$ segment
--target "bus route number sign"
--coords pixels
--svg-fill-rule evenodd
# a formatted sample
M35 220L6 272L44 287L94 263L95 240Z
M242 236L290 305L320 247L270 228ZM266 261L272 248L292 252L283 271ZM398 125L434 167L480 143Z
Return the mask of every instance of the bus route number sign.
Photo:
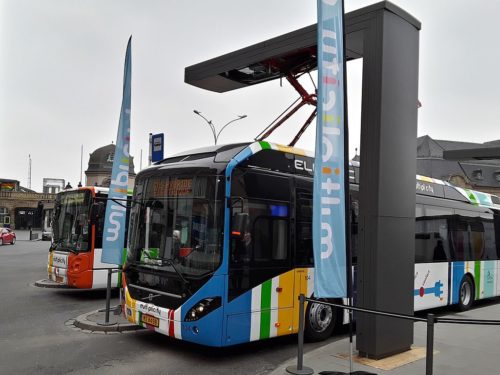
M141 317L141 321L146 324L157 328L159 327L159 319L156 317L150 315L144 314Z

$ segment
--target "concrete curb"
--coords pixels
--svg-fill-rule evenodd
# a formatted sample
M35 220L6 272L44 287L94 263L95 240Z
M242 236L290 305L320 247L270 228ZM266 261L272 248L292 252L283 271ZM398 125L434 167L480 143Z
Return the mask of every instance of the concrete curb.
M43 279L36 281L33 285L37 287L44 288L63 289L70 290L74 290L74 288L72 288L66 285L57 283L51 280L46 279Z
M110 319L112 324L106 325L101 324L96 321L89 319L90 316L93 316L95 320L97 316L102 317L99 321L104 322L104 318L105 314L102 310L97 310L87 313L83 314L79 316L74 320L73 325L85 331L96 332L126 332L139 330L144 328L125 321L123 322L112 322L116 319L111 310ZM124 318L120 319L124 321Z

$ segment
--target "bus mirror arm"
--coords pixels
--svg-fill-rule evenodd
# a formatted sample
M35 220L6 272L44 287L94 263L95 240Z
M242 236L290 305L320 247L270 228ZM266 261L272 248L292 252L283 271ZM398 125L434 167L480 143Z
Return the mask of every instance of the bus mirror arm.
M228 208L234 208L239 203L241 203L241 210L243 210L245 205L244 200L244 198L239 196L234 196L229 198L227 202L228 202Z
M235 213L233 216L232 220L232 224L231 231L232 235L242 237L247 228L249 221L249 217L248 213Z

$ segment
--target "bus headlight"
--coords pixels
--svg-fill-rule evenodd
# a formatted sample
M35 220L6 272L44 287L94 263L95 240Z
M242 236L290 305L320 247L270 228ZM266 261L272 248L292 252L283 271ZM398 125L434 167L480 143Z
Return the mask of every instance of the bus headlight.
M189 310L185 316L184 320L189 322L190 321L196 321L208 314L214 310L221 306L221 297L213 297L209 298L205 298L197 303Z

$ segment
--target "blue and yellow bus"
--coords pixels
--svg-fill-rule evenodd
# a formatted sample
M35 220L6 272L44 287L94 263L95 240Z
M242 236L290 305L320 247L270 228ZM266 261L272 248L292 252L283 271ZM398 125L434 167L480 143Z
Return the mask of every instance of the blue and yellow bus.
M295 333L299 330L298 295L302 293L310 297L313 293L312 212L313 154L298 149L265 142L256 142L212 147L180 154L162 161L137 174L130 217L128 253L123 275L123 311L129 321L175 338L211 346L226 346ZM496 197L456 188L442 181L418 177L417 182L415 291L415 308L420 309L455 303L467 309L474 300L500 294L500 282L498 266L500 227L495 205L499 203ZM320 304L309 303L306 309L306 337L311 341L324 339L331 335L335 326L345 322L345 313ZM350 179L352 251L355 260L357 255L358 184L354 165Z

